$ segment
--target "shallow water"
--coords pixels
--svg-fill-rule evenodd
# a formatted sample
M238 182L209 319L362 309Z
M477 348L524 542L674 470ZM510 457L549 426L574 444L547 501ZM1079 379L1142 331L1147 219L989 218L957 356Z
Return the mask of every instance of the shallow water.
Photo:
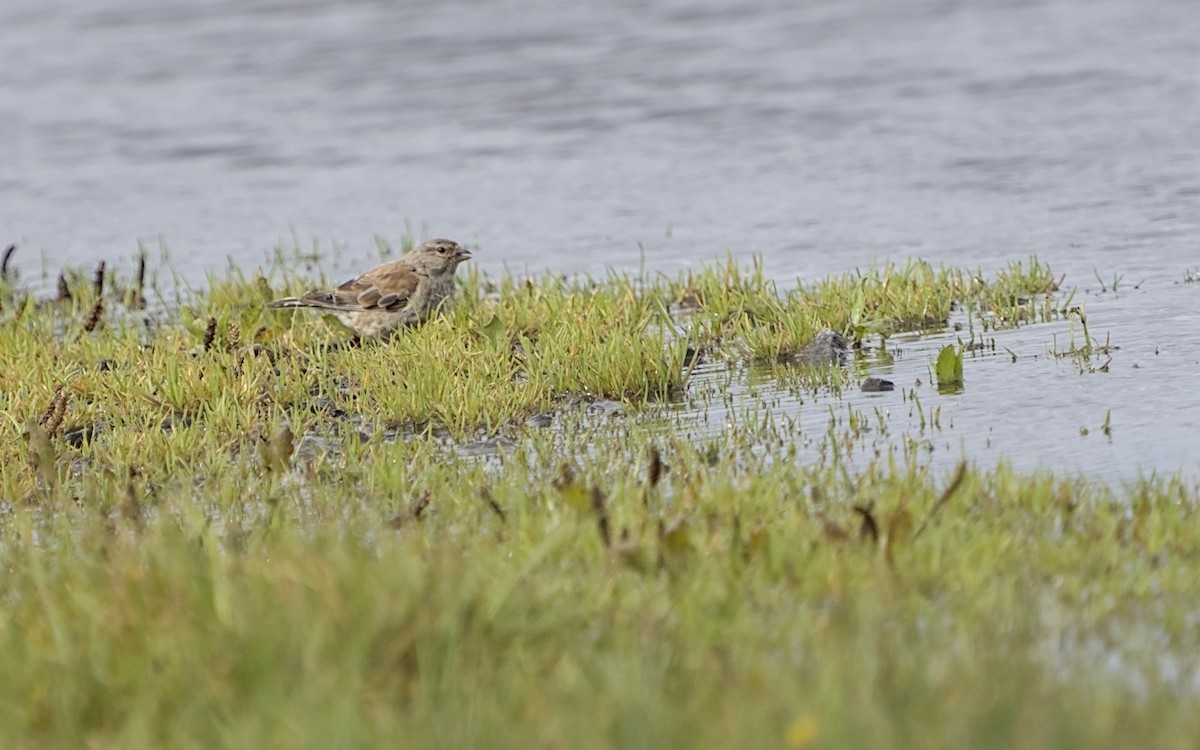
M715 362L697 372L689 402L666 408L674 427L699 439L743 432L794 444L799 461L833 461L832 445L841 446L836 460L860 468L880 455L894 455L898 460L948 470L964 457L985 467L1002 460L1020 469L1052 469L1112 481L1130 480L1155 473L1200 478L1200 453L1194 436L1200 432L1200 399L1195 398L1194 374L1200 365L1200 342L1186 332L1194 330L1196 285L1180 283L1152 290L1080 291L1075 301L1085 303L1090 337L1106 349L1083 358L1068 353L1084 344L1082 325L1077 317L981 334L985 348L964 354L964 385L960 393L940 393L932 371L941 347L970 339L967 328L938 335L903 335L888 340L886 350L870 349L848 368L853 382L841 390L800 386L780 388L780 378ZM1127 314L1151 304L1156 307L1161 322L1153 333ZM857 384L868 375L892 381L895 391L864 393ZM704 399L706 392L731 391L733 399ZM844 438L858 425L854 439Z
M1125 274L1121 293L1086 297L1091 331L1121 347L1107 373L1079 375L1069 362L1042 357L1051 328L1033 326L1004 336L1020 359L980 357L967 363L967 392L941 398L943 429L930 439L981 460L1003 452L1019 464L1036 463L1127 476L1142 470L1196 470L1195 311L1200 285L1177 283L1196 265L1200 231L1200 6L1192 0L1061 0L752 2L704 7L682 2L628 2L581 6L497 0L450 2L278 2L6 0L0 7L0 241L20 243L14 264L33 291L50 292L60 265L128 261L139 239L171 248L171 267L193 282L229 263L251 268L293 235L338 250L322 266L334 278L376 261L374 234L398 243L406 223L479 246L475 263L486 270L587 272L644 267L671 273L732 252L741 259L763 254L768 272L784 280L811 279L876 262L913 256L991 271L1034 252L1080 288ZM915 341L883 373L903 384L925 371L936 341ZM1097 428L1113 410L1111 443Z

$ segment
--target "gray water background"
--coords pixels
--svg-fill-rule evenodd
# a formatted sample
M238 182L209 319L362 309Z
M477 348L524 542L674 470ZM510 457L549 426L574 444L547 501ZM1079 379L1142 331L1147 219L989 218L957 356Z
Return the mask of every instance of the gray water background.
M731 254L747 263L757 254L783 285L911 256L990 272L1035 253L1077 289L1093 334L1120 346L1107 373L1082 373L1045 353L1065 326L1031 326L1005 336L1022 357L968 360L964 395L928 397L955 431L935 455L1053 467L1120 479L1151 471L1200 474L1197 284L1180 283L1200 262L1200 9L1196 0L864 0L560 3L532 0L296 2L181 0L4 0L0 7L0 243L18 242L14 263L31 291L50 293L60 266L128 262L139 240L170 247L170 268L195 284L230 264L253 269L294 236L332 250L320 269L335 280L378 261L374 235L398 242L406 226L477 245L476 265L486 272L588 272L645 268L672 274ZM875 372L906 382L927 371L934 340ZM828 405L784 401L819 422ZM1098 426L1111 410L1112 438L1096 439ZM1101 291L1097 277L1123 280L1116 294Z

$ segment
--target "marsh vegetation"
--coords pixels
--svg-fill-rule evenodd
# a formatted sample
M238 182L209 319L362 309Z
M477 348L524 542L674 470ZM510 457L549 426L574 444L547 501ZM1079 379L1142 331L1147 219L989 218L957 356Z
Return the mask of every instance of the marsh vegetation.
M264 276L232 271L200 292L153 289L110 268L64 274L57 299L35 299L6 277L0 325L2 539L0 743L7 747L411 746L416 747L1190 747L1200 728L1196 675L1197 487L1179 478L1149 478L1116 486L1080 476L963 462L951 470L934 469L902 451L845 460L862 431L889 427L885 413L831 415L815 460L801 459L776 422L730 416L723 431L694 438L675 428L672 405L723 402L719 380L695 384L699 365L739 367L830 394L859 388L853 357L905 331L944 331L957 310L959 358L997 330L1069 318L1073 295L1036 259L991 277L914 261L779 290L763 268L728 261L679 277L490 279L467 273L453 311L388 343L356 342L335 321L266 311L264 301L314 284L276 269ZM800 368L792 358L826 328L842 333L852 350L849 364ZM920 401L914 386L900 383L894 398Z

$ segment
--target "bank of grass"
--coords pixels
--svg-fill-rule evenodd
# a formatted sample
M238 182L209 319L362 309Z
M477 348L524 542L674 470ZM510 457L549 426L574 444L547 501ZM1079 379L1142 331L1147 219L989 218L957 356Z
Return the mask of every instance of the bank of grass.
M0 381L4 384L0 593L0 745L7 747L1128 747L1191 747L1200 725L1195 666L1200 536L1195 485L1161 478L1114 488L1078 477L1018 474L1001 465L934 474L889 454L856 470L831 457L812 466L794 463L767 426L742 425L695 445L637 416L645 404L684 393L689 346L728 356L758 356L740 337L786 317L855 334L829 301L846 289L865 289L861 321L900 328L917 313L928 326L955 304L984 306L948 274L913 265L901 282L886 272L831 281L780 297L760 272L717 267L678 281L466 280L462 302L449 317L380 347L333 348L347 333L315 318L264 312L262 300L303 280L223 279L180 311L142 318L113 298L95 330L84 331L95 293L82 284L70 301L40 305L10 297L0 331ZM548 430L523 426L527 416L580 395L623 401L628 416L596 420L566 409ZM465 456L443 442L501 432L514 444L488 459Z
M936 268L920 259L853 272L811 283L802 283L783 294L759 263L747 269L730 260L669 283L671 298L683 308L696 311L695 332L701 342L761 360L786 358L807 346L822 329L833 329L857 343L904 332L943 330L955 310L964 312L972 327L965 335L982 335L988 330L1051 320L1065 314L1070 298L1054 299L1058 284L1047 265L1032 257L1027 262L1013 261L988 281L978 273L952 268Z

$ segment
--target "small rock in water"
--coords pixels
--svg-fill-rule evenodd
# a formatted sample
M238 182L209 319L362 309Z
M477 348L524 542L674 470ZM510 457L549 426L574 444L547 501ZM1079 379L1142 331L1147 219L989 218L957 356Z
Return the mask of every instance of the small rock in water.
M894 383L888 380L876 377L868 377L861 383L861 390L867 393L884 392L894 390Z

